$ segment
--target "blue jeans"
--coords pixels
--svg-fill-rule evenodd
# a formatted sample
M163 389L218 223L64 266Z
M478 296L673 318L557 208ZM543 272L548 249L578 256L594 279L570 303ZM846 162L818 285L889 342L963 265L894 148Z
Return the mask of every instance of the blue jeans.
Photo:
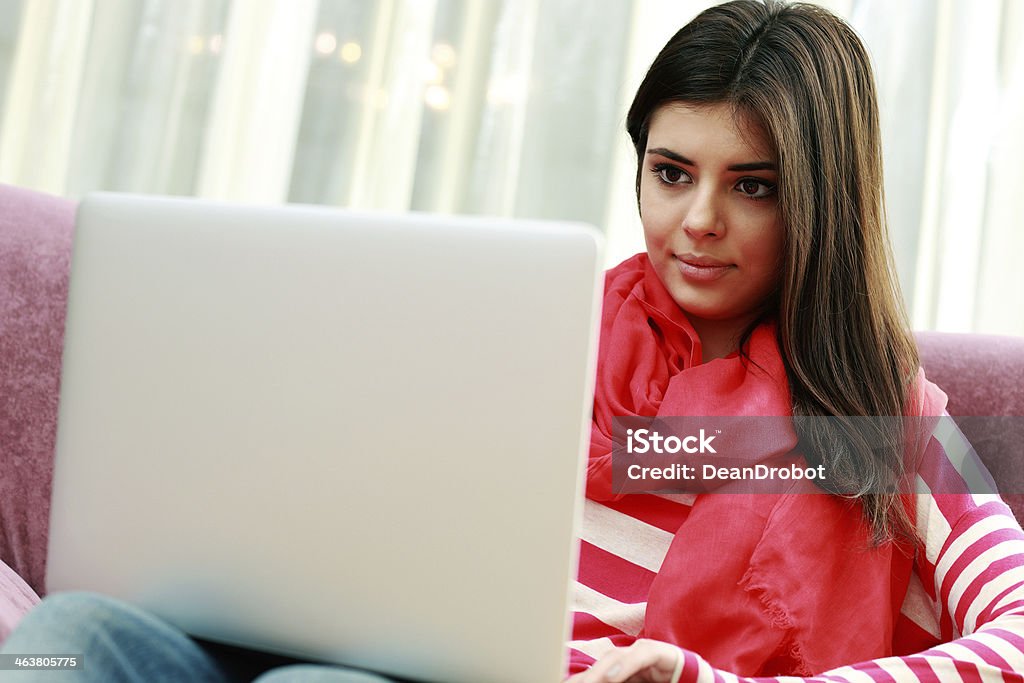
M3 672L3 681L57 681L61 683L155 683L165 682L228 683L251 681L265 683L394 683L389 679L373 674L335 666L304 664L287 658L194 640L170 625L139 609L103 596L87 593L63 593L49 596L27 614L0 648L0 655L79 654L83 657L79 670Z

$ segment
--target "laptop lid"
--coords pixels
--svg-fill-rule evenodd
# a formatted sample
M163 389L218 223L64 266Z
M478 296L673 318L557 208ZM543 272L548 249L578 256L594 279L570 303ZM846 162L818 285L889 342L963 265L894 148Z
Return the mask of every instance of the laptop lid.
M76 225L61 389L47 576L48 591L87 589L130 600L199 637L318 660L335 661L411 678L434 681L532 683L561 680L567 628L567 593L575 568L574 531L580 508L584 451L588 440L601 274L600 237L584 226L498 219L366 213L302 206L262 207L170 198L95 193L81 201Z

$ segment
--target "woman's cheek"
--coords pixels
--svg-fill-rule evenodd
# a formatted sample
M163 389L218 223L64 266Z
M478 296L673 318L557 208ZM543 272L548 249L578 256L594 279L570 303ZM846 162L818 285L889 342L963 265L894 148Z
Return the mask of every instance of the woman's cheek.
M670 211L666 210L666 206L656 203L652 203L644 212L642 221L644 230L648 237L648 241L660 243L664 241L671 235L673 223Z

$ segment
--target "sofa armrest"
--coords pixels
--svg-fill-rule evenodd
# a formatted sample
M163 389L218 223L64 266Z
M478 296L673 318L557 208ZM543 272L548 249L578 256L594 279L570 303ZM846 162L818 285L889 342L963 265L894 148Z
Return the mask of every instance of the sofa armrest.
M71 242L76 204L72 201L0 184L0 474L0 560L15 572L38 594L43 591L56 428L58 392L66 310Z
M1024 524L1024 485L1021 473L1024 468L1024 337L959 333L917 332L917 338L922 364L928 377L949 395L948 413L954 417L975 417L980 419L960 421L960 427L982 461L992 474L998 488L1020 523Z

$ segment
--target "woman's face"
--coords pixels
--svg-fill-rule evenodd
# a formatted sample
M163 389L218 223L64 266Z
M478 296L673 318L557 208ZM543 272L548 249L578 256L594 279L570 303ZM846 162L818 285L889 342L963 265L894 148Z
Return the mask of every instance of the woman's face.
M779 279L785 231L780 223L776 188L778 179L776 157L761 128L745 117L734 115L731 105L691 106L670 102L656 110L650 122L645 156L641 163L640 208L648 254L654 268L676 303L685 311L703 340L705 329L738 336L757 314L759 306L771 295Z

